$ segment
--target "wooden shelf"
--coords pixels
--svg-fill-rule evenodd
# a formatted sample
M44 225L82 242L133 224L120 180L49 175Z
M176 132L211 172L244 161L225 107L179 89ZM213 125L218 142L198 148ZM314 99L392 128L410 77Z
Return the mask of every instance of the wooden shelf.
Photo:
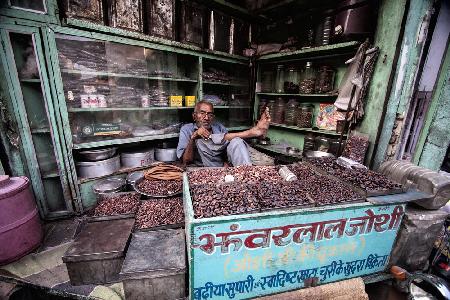
M224 82L208 81L203 81L203 84L212 85L228 86L241 87L248 87L248 84L238 83L231 83L233 82L228 83Z
M237 108L249 109L252 107L250 106L214 106L214 109L239 109Z
M59 177L59 174L56 170L55 172L51 172L45 173L42 174L42 178L46 179Z
M287 153L286 151L278 148L274 145L261 145L257 144L255 145L250 145L253 147L257 149L264 150L277 154L298 158L302 157L302 156L301 152L299 155L295 155Z
M39 83L42 81L38 78L33 78L31 79L20 79L20 82L25 83Z
M160 140L164 139L175 138L179 136L179 133L169 133L171 134L157 135L141 136L137 137L117 139L105 140L93 142L87 142L83 143L73 144L73 149L86 149L105 146L116 145L131 143L146 141L155 140Z
M258 58L259 61L272 60L290 60L298 58L305 58L328 54L335 55L340 52L353 49L361 43L357 41L351 41L347 42L329 45L308 48L289 52L275 53L271 54L263 55Z
M239 131L246 130L252 128L249 126L236 126L234 127L225 127L230 131Z
M164 81L185 82L190 82L195 83L199 81L195 79L183 78L175 78L156 76L151 76L131 74L116 73L101 71L85 71L70 69L62 69L61 71L62 73L71 74L87 75L98 76L119 77L122 78L133 78Z
M272 123L269 125L275 127L279 128L283 128L297 131L306 132L310 132L327 135L340 136L340 133L336 133L335 131L325 130L320 129L304 128L300 128L296 126L290 126L282 124ZM345 133L343 136L347 136Z
M172 110L187 109L191 109L194 107L186 107L182 106L184 107L135 107L115 108L68 108L68 112L74 112L72 113L81 112L100 112L119 111L141 111L162 110Z
M36 129L31 129L31 133L36 134L45 134L50 133L50 129L48 128L40 128Z
M276 96L283 97L287 96L292 97L316 97L323 98L336 97L339 95L337 94L297 94L279 93L266 93L260 92L262 93L256 93L257 95L270 96Z

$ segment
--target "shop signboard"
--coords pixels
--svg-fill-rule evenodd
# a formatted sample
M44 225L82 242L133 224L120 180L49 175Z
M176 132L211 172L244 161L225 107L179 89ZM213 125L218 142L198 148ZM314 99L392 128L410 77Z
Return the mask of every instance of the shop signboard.
M187 212L187 226L190 278L190 299L243 299L283 292L317 284L322 284L371 274L385 270L389 257L404 211L404 204L374 205L367 202L338 206L265 212L248 215L230 216L205 219L194 219L188 190L185 190L185 208Z

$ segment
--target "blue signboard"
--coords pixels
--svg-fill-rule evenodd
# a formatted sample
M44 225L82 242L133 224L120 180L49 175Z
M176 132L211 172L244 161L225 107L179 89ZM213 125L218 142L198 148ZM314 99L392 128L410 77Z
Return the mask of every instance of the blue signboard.
M190 273L190 299L243 299L301 288L312 284L320 284L375 273L385 269L404 211L404 205L376 205L366 204L350 207L313 211L301 210L296 213L291 212L268 214L256 214L254 218L230 218L226 220L190 224Z

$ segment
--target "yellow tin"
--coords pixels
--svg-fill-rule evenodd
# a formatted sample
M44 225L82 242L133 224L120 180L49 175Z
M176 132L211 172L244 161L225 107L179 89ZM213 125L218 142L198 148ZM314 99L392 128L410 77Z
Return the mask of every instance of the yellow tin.
M196 98L196 96L185 96L185 105L188 106L195 106Z
M170 106L173 107L181 107L182 105L182 98L184 97L180 96L170 96Z

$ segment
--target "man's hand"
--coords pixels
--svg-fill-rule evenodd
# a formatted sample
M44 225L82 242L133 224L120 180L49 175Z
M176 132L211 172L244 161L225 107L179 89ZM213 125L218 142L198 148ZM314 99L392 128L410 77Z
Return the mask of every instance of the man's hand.
M209 139L209 138L211 134L206 128L202 127L201 127L195 131L191 137L191 139L203 138L204 139Z

